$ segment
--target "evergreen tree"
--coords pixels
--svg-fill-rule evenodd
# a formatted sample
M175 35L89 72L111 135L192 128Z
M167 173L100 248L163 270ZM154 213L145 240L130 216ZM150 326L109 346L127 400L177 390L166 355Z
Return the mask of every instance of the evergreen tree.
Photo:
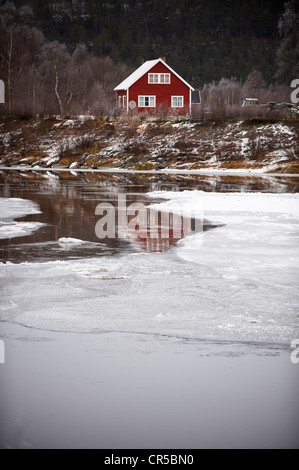
M293 0L285 4L285 10L279 21L279 30L282 40L277 53L277 66L278 64L277 76L282 82L286 82L293 78L299 78L299 7L295 0Z

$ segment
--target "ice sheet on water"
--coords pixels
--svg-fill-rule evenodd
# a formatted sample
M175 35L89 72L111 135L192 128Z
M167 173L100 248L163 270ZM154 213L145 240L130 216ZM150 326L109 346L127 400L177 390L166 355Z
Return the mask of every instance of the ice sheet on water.
M108 331L138 332L192 338L202 338L211 340L254 341L265 343L288 343L298 330L297 298L293 289L279 289L270 283L261 285L253 280L242 278L233 278L222 276L206 265L200 266L185 262L179 258L174 250L168 253L136 256L105 257L98 259L43 263L25 263L21 265L0 265L0 273L2 296L0 307L0 317L2 321L19 323L36 328L63 331L93 332Z
M4 224L0 222L0 239L8 239L28 236L30 235L46 224L35 222L12 222L9 224Z
M181 193L157 192L150 194L155 197L165 198L170 200L159 205L160 209L174 212L187 211L195 215L202 213L206 219L219 226L214 230L204 233L204 245L198 234L187 238L179 243L178 253L183 259L211 267L222 275L235 275L239 277L246 277L252 281L257 282L272 283L280 287L298 286L297 268L299 259L299 194L230 193L206 193L199 191L186 191Z
M46 224L35 222L17 222L13 220L30 215L42 214L37 204L30 200L27 200L15 198L0 198L0 239L7 239L28 236Z
M160 209L173 211L183 208L195 211L203 211L207 214L213 213L213 217L217 216L216 222L231 222L227 215L231 216L237 213L241 216L245 213L254 213L261 212L273 214L288 214L292 217L299 218L299 194L280 194L258 193L222 193L198 191L185 191L181 192L161 191L156 191L146 194L150 197L165 199L169 201L159 205Z
M195 234L181 241L178 246L165 253L141 253L85 259L39 263L0 264L0 277L2 297L0 305L0 319L43 329L86 332L112 331L136 332L192 338L215 340L289 344L298 334L299 224L298 209L298 195L212 194L190 192L164 194L168 198L173 197L172 201L161 205L174 210L176 205L184 204L195 209L203 205L205 217L220 226L203 234L203 244Z
M86 254L86 250L93 250L97 249L104 248L106 252L110 250L109 249L105 244L98 242L93 242L79 239L70 237L61 237L63 238L59 238L57 242L51 242L47 244L52 246L55 250L58 245L58 251L70 251L79 249L82 257L83 249L85 254Z
M58 242L59 244L64 245L71 245L84 244L85 242L83 240L69 237L63 237L58 240Z
M23 217L27 215L42 214L37 204L30 200L26 200L17 198L0 198L0 221L8 221Z

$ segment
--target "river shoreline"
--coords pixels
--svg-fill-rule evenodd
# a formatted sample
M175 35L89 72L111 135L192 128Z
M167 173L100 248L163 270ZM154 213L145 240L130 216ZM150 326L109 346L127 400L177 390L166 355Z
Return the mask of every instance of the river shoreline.
M112 168L91 169L81 168L75 170L57 166L49 168L41 168L37 166L33 167L24 166L2 167L0 165L0 171L9 171L48 172L59 173L70 172L75 174L78 173L100 173L115 174L119 173L124 174L161 175L180 175L225 176L264 177L298 178L299 178L299 174L275 173L269 173L260 171L248 170L238 170L234 171L226 170L177 170L173 169L157 170L128 170Z
M54 169L117 171L156 172L162 171L197 172L234 172L289 174L299 174L298 154L299 128L298 119L286 120L264 120L230 121L222 123L207 123L188 121L142 119L138 117L116 120L81 117L73 119L50 118L25 120L7 120L0 123L0 166L13 168Z

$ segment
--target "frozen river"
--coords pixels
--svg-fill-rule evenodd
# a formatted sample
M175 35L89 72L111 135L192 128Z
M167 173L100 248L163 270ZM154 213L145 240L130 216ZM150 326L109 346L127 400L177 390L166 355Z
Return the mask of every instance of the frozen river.
M299 337L298 290L299 270L299 183L297 178L251 178L233 177L114 175L39 174L12 172L0 174L0 337L5 345L5 364L0 366L1 447L96 447L105 448L140 447L157 448L246 447L299 447L299 365L291 363L291 342ZM117 202L120 194L126 195L127 204L141 203L163 213L192 214L203 221L203 233L192 234L178 241L174 239L148 241L134 236L99 240L94 231L99 218L95 213L97 205L104 202L113 205L118 221Z

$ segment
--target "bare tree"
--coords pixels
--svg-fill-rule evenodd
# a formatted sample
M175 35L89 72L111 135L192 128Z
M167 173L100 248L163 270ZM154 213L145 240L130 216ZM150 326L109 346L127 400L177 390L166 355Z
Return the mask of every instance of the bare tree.
M241 87L239 81L235 78L228 79L224 78L220 80L219 85L218 85L222 92L222 95L225 101L227 106L231 107L235 105L239 105L241 100Z
M248 76L243 88L242 93L243 97L252 98L256 98L260 100L262 91L265 87L266 85L263 79L262 73L256 70L253 70Z
M92 55L87 51L86 45L81 44L77 46L77 47L72 56L71 63L71 74L73 85L73 97L71 109L74 112L78 114L84 114L87 112L89 105L91 92L94 86L95 80L92 68L90 63Z
M72 91L72 81L70 75L70 67L71 57L67 50L66 46L54 41L43 45L41 50L39 71L40 73L48 93L54 93L59 109L60 115L63 117L72 99L73 94Z
M95 82L90 92L89 99L89 112L94 115L101 116L107 115L112 106L109 97L104 89L99 82Z
M276 85L269 85L269 87L265 88L261 91L261 102L264 103L276 102L277 103L289 102L290 98L290 90L289 86L284 85L280 85L274 84Z
M63 116L73 113L80 114L89 113L104 114L114 107L114 98L113 88L132 71L122 64L117 65L108 57L96 57L88 51L85 45L79 44L71 56L65 45L55 42L47 42L42 34L34 25L34 18L30 7L17 8L11 1L0 6L0 69L1 79L6 83L7 105L1 106L1 113L56 114Z
M0 7L0 34L1 38L0 47L0 70L6 83L8 103L8 111L12 113L23 108L22 95L26 95L30 94L31 80L25 80L26 75L30 74L30 70L40 49L41 45L44 40L43 34L34 27L32 10L26 6L18 10L13 3L8 2Z

